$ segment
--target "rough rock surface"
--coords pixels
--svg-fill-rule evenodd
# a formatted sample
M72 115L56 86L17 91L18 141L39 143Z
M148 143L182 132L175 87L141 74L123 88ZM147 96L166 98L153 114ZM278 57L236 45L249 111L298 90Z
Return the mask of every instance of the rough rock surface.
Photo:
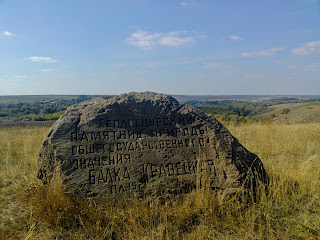
M44 141L40 151L38 177L45 182L49 182L55 172L59 173L67 192L71 192L83 198L90 198L99 200L122 195L135 193L139 196L149 195L154 196L163 196L188 192L195 188L200 179L207 179L211 187L222 194L249 191L255 184L256 180L266 182L266 173L260 160L257 156L244 148L230 133L227 129L214 118L207 115L191 106L179 103L173 98L166 95L149 92L125 94L108 98L103 97L97 98L69 107L61 118L53 125Z

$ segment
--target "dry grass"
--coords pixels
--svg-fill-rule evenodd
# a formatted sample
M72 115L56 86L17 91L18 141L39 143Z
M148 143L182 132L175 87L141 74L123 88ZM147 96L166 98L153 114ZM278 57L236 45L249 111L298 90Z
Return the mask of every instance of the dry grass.
M320 120L320 101L312 101L314 102L297 103L293 103L279 104L268 107L266 110L255 116L255 118L260 119L271 119L271 115L274 114L275 116L272 121L278 124L289 124L312 123L318 123ZM289 109L290 111L287 115L282 113L284 109Z
M263 195L259 201L249 206L232 199L223 205L219 204L214 193L207 189L198 189L187 196L182 200L173 199L165 204L143 200L133 199L116 203L106 203L104 207L88 206L64 194L59 181L51 186L43 186L36 178L37 169L36 164L38 151L42 140L48 129L44 128L8 128L0 129L0 184L1 198L0 239L320 239L320 124L292 125L267 125L255 124L228 127L234 136L238 138L245 147L259 155L263 162L270 176L271 182L268 196Z

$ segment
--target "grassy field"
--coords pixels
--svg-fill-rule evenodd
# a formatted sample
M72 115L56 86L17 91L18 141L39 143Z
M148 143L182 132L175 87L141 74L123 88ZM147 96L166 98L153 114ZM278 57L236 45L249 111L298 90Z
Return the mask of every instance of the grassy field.
M268 109L255 116L258 119L263 119L272 118L274 123L279 124L292 124L309 123L313 123L320 122L320 101L313 101L315 102L297 103L292 103L280 104L268 107ZM291 110L286 114L282 113L285 108Z
M96 206L88 206L65 195L59 182L51 186L44 186L37 179L37 157L39 148L43 138L48 131L48 127L16 127L0 128L0 199L1 203L0 226L0 239L320 239L320 124L280 125L268 124L264 125L259 123L251 125L227 126L230 131L249 150L257 154L263 162L271 180L268 195L262 194L261 199L254 204L246 205L232 198L222 205L209 189L198 189L188 195L182 200L174 199L163 204L143 200L133 199L116 203L106 203L103 209Z

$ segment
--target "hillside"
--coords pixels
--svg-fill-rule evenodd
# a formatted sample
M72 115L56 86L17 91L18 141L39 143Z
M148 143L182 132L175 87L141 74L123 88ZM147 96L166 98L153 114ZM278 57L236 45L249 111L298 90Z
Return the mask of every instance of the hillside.
M289 103L270 106L265 110L255 116L258 120L270 118L276 123L287 124L307 123L311 123L320 122L320 101L313 101L315 102L297 103Z

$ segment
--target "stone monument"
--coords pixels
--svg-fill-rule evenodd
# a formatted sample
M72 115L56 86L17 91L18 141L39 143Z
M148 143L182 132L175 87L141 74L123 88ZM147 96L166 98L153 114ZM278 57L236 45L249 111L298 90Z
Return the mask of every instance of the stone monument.
M189 192L196 187L198 179L205 176L211 187L223 194L227 193L248 192L255 187L256 181L266 182L266 173L260 160L257 156L247 150L232 136L228 130L213 117L207 115L192 106L181 104L170 96L149 92L125 94L111 97L99 97L76 105L70 106L51 128L42 145L39 156L39 168L38 177L46 183L50 181L55 173L59 174L65 187L66 192L70 192L82 198L90 198L96 200L101 200L134 193L138 196L164 196Z

